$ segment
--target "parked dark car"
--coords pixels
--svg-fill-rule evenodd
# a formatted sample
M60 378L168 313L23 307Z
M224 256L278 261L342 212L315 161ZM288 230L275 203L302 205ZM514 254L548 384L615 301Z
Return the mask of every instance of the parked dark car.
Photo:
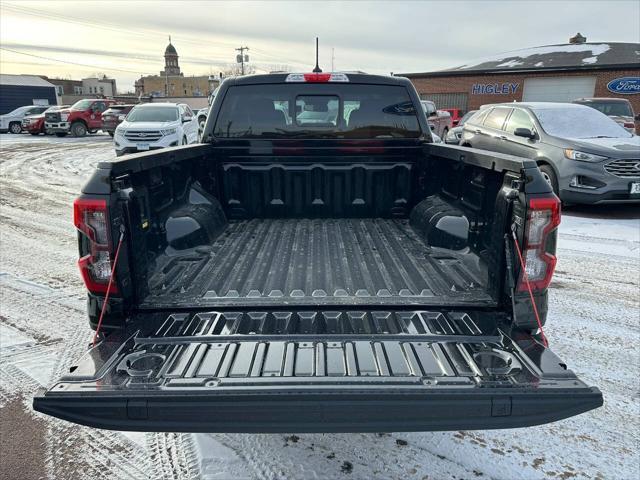
M116 129L119 124L124 120L126 116L135 105L113 105L103 112L102 117L102 131L107 132L113 137Z
M592 204L605 203L640 202L640 138L628 132L609 117L595 109L582 105L563 103L509 103L492 105L484 108L464 125L461 145L515 155L536 160L543 175L564 202Z
M573 101L573 103L584 105L591 107L610 117L625 129L631 133L636 133L636 128L635 121L640 121L640 115L635 114L631 103L628 99L618 98L581 98Z
M36 411L89 426L122 430L197 432L372 432L504 428L536 425L573 416L603 405L601 391L582 382L551 349L540 330L546 318L548 288L556 264L555 249L561 206L533 160L434 143L416 91L409 79L361 74L299 73L246 76L224 80L206 122L201 144L166 148L99 163L74 204L74 222L78 231L79 265L88 293L88 322L96 330L94 346L46 392L33 398Z
M463 126L478 110L472 110L468 112L458 120L458 125L450 130L449 131L443 140L445 143L450 144L458 145L462 136Z

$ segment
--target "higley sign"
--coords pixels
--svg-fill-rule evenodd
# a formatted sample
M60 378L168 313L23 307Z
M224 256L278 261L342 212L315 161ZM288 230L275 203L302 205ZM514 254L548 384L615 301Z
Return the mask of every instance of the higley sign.
M623 78L618 78L611 81L607 84L607 89L611 92L619 94L635 94L640 93L640 77L621 77Z
M515 94L519 86L519 83L490 83L488 84L474 84L472 87L472 94L489 94L502 95Z

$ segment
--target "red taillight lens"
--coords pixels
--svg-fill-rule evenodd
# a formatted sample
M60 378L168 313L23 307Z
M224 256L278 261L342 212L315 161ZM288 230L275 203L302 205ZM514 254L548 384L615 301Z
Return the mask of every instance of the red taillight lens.
M525 264L525 269L528 280L533 290L543 290L549 286L557 261L555 255L547 252L547 241L549 237L557 228L560 223L560 203L556 196L549 198L534 198L529 201L528 218L525 236L524 247L522 252ZM527 291L527 286L522 271L518 285L518 291Z
M88 240L88 251L82 251L78 264L84 281L88 290L94 293L106 293L108 283L111 272L111 249L107 205L106 200L88 199L78 198L74 203L74 223L76 227ZM111 288L111 293L117 293L117 288L114 282Z
M625 122L624 125L625 128L635 128L635 123L627 122Z
M306 73L305 72L304 77L305 82L318 83L329 82L331 78L331 73Z

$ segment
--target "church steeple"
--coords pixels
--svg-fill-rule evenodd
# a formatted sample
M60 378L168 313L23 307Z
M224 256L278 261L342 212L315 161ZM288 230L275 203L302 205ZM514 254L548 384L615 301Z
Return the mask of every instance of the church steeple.
M178 56L177 52L175 48L171 42L171 36L169 36L169 43L166 48L164 53L165 63L165 70L161 72L161 76L182 76L180 69L178 61Z

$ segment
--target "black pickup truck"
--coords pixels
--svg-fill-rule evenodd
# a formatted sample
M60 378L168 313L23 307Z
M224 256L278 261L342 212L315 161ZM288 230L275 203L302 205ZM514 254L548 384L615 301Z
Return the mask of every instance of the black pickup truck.
M522 427L558 420L599 407L603 400L599 389L585 385L548 347L541 329L547 314L547 291L555 265L556 230L560 220L559 202L532 160L434 143L416 91L407 79L359 74L260 74L223 81L206 123L201 144L138 154L98 165L75 204L81 271L88 290L89 320L95 330L104 311L95 346L47 391L33 400L35 410L84 425L118 430L203 432L349 432L412 431Z

